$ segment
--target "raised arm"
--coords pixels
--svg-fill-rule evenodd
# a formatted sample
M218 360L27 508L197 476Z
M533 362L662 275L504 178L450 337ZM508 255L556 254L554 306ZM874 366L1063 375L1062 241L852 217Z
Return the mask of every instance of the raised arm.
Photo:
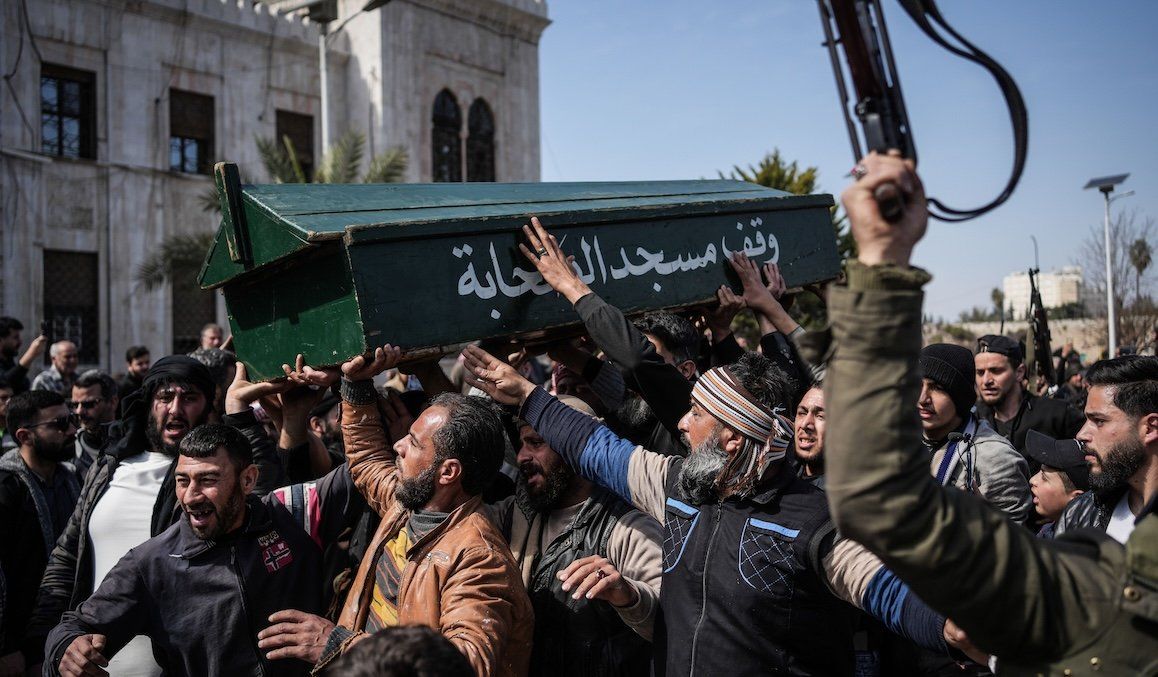
M389 345L378 348L370 358L358 356L342 365L341 395L343 400L342 429L349 471L355 485L375 511L382 515L392 508L394 492L398 482L396 474L396 456L386 430L379 405L380 398L373 384L373 378L396 364L400 356L400 350ZM389 413L400 416L396 409L391 408Z
M26 350L10 369L3 373L4 380L16 387L20 387L16 384L27 383L26 379L28 372L41 356L48 344L48 338L41 333L33 339Z
M692 384L676 367L664 361L650 341L615 307L607 303L587 286L575 272L570 258L563 253L556 239L545 230L537 218L532 217L530 226L524 226L524 232L532 248L520 244L520 249L549 285L567 299L578 313L592 339L610 360L623 370L627 385L637 390L671 434L678 439L678 421L688 409Z
M596 420L567 406L517 373L514 369L474 345L464 350L467 382L483 391L500 403L520 407L521 416L583 477L602 486L657 520L662 521L664 512L664 485L675 459L649 452L617 436Z
M226 392L223 422L236 428L247 438L251 445L255 464L260 467L255 494L261 496L289 483L284 464L278 453L276 445L270 439L254 415L251 404L264 397L275 397L291 387L291 383L285 379L256 383L248 382L245 363L237 362L235 378Z
M847 286L831 290L829 306L834 345L825 383L831 422L826 445L829 501L840 532L866 546L933 608L951 617L981 648L998 655L1046 659L1064 648L1087 640L1075 634L1086 614L1063 614L1063 595L1086 589L1095 576L1096 561L1058 550L971 495L940 488L929 472L915 406L920 386L916 363L921 344L921 289L929 275L909 267L910 254L926 227L925 199L911 162L873 154L862 162L867 172L842 196L859 248L859 261L849 263ZM908 199L901 222L892 225L880 216L872 190L886 182L897 184Z

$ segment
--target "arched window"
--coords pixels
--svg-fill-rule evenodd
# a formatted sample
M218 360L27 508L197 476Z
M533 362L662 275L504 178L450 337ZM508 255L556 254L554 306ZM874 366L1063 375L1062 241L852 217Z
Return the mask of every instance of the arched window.
M495 182L495 148L494 139L495 129L494 118L490 107L483 98L478 98L471 105L468 117L467 164L467 181Z
M460 108L453 94L444 89L438 93L434 102L432 121L433 121L432 138L433 167L432 176L434 182L462 182L462 165L460 132L462 123Z

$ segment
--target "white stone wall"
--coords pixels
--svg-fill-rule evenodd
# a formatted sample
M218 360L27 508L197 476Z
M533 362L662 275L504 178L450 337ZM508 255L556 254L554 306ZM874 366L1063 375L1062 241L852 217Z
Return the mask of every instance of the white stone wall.
M280 17L271 6L236 0L28 0L27 5L35 45L44 61L96 73L96 160L59 159L40 154L39 63L21 21L21 2L0 2L0 73L15 71L11 91L0 85L0 314L19 317L30 334L42 317L43 249L97 252L100 265L100 367L119 373L127 345L148 344L156 358L167 353L172 341L170 290L142 291L132 279L137 266L169 234L215 229L216 217L202 210L198 199L212 184L210 177L168 171L169 91L172 87L215 97L215 159L239 163L244 181L264 181L253 137L274 135L277 108L314 116L316 158L321 154L317 27L297 17ZM499 181L525 181L539 178L538 37L547 24L545 3L535 0L396 0L381 10L356 17L329 41L330 130L334 139L349 127L363 131L374 149L403 144L412 155L408 179L430 181L430 107L439 88L451 87L466 111L474 95L487 97L498 123L496 164ZM363 5L366 0L343 0L343 18ZM219 303L219 321L225 321L223 304Z

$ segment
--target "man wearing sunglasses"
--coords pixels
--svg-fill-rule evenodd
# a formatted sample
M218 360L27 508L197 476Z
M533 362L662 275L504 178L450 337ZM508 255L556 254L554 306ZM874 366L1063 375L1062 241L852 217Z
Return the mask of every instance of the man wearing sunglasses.
M81 485L69 460L73 458L76 428L61 396L55 392L32 390L10 398L5 426L20 445L0 458L0 564L8 588L3 610L4 621L0 637L0 674L21 674L24 669L37 662L42 647L25 635L40 582L53 546L67 524L79 496Z
M90 370L81 374L71 388L71 399L66 402L69 411L76 416L78 428L76 439L75 465L82 480L104 446L120 435L112 430L119 403L118 388L112 377L98 370Z

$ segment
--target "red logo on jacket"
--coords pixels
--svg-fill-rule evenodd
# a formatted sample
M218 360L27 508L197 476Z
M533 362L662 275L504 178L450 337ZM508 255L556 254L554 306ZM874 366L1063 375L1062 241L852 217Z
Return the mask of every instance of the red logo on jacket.
M281 539L278 532L274 531L259 537L259 544L262 548L262 560L268 572L273 573L289 565L293 560L293 556L285 541Z

